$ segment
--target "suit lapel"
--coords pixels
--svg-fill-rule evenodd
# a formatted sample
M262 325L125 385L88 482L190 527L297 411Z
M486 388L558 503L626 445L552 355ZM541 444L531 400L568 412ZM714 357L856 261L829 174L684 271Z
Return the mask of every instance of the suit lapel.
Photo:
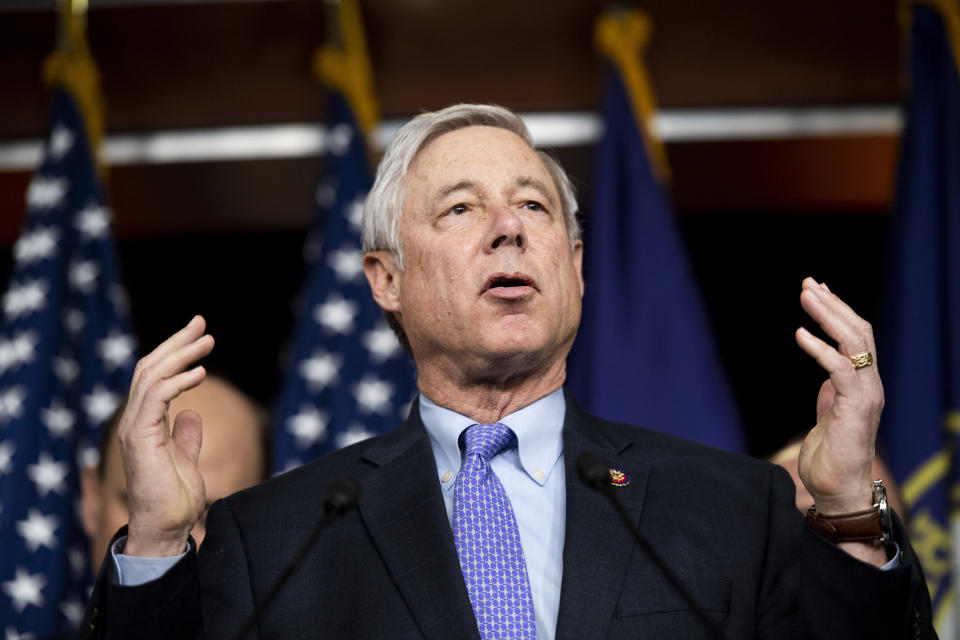
M418 403L415 402L408 419L401 427L381 438L364 453L364 458L376 467L363 480L358 507L371 536L423 635L427 638L438 640L451 637L479 639L475 617L468 598L437 478L436 463L427 434L420 420Z
M617 488L618 494L637 523L642 508L650 470L647 463L638 463L635 455L627 462L622 455L634 444L619 431L603 431L600 423L580 410L568 393L564 435L564 460L566 480L566 517L562 583L556 638L605 637L621 590L634 545L633 537L607 499L582 481L576 469L576 461L580 454L589 451L599 454L610 466L626 473L630 479L629 485Z

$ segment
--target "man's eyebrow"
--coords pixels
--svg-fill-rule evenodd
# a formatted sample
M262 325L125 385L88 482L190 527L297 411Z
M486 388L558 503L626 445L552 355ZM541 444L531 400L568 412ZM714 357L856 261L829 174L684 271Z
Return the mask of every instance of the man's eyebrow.
M442 187L438 192L435 199L436 201L440 201L452 194L458 191L465 190L476 190L477 185L473 180L464 179L455 183Z
M520 177L514 182L518 188L531 188L537 191L547 199L551 207L555 207L557 203L546 184L541 181L531 177Z

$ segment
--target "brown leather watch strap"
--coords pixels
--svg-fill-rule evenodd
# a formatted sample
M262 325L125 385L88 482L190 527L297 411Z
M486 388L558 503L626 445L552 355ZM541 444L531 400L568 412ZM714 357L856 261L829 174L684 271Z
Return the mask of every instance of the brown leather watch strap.
M884 530L882 525L879 505L866 510L850 513L827 516L816 511L815 506L811 506L806 515L806 522L815 532L833 543L848 542L861 542L878 544L885 539Z

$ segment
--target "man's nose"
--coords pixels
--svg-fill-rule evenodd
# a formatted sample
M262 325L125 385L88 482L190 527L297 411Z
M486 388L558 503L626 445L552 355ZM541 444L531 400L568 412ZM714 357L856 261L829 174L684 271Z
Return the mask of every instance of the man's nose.
M502 247L517 247L524 251L527 244L527 239L524 225L520 217L509 206L503 205L497 208L492 218L486 243L487 250L491 252Z

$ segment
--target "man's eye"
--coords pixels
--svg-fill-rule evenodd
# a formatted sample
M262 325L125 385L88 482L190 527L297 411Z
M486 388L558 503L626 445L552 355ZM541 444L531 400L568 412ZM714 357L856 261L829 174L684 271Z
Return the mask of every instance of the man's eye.
M469 208L466 204L460 203L448 209L447 213L458 215L462 214L467 212Z
M540 203L535 201L528 201L523 204L523 207L529 210L538 211L546 211L545 207Z

